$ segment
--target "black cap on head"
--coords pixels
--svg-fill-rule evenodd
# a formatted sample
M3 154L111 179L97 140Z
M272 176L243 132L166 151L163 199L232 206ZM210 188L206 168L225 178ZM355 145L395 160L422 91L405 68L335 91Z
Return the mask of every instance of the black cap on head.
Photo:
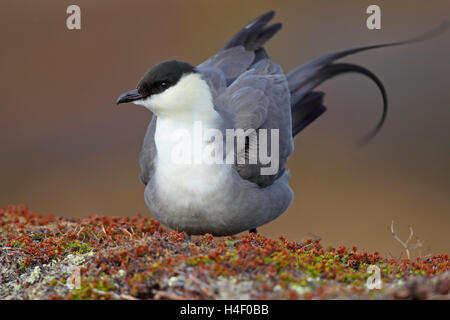
M196 68L188 63L174 60L164 62L154 66L142 77L137 86L137 89L122 94L117 100L117 104L139 100L151 96L151 95L160 93L176 84L183 75L184 74L197 73Z

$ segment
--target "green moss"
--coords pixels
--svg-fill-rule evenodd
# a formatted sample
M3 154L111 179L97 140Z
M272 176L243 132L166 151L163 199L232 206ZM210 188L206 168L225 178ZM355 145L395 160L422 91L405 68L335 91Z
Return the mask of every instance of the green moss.
M26 273L27 269L27 265L26 267L25 263L20 263L19 266L19 272L22 274Z
M61 245L62 248L64 248L64 250L68 250L75 253L79 254L83 254L92 251L93 249L88 243L80 242L79 240L69 241L66 245Z
M75 300L98 299L104 298L103 293L107 293L112 291L116 289L116 286L107 279L97 279L89 278L81 281L80 288L73 290L71 294L71 299Z

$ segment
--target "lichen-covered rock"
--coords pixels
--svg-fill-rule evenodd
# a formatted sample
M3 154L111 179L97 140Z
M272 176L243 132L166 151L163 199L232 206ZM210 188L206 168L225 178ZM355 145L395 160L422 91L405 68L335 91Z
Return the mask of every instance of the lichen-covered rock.
M67 219L39 215L22 206L10 206L0 210L0 299L448 299L450 286L450 267L447 253L425 259L409 260L384 259L377 253L358 252L356 248L323 248L319 241L310 239L301 243L287 241L282 237L277 240L252 234L241 237L214 238L210 235L195 238L189 243L184 233L165 231L156 220L139 216L126 218L95 216L83 219ZM370 265L375 265L381 282L380 289L369 289L367 284L374 275L366 271Z

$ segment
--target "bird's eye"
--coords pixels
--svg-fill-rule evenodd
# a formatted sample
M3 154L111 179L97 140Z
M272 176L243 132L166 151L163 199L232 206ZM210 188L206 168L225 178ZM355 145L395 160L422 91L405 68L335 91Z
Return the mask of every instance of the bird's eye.
M166 81L158 81L160 82L156 82L152 85L153 91L153 93L160 93L164 91L165 91L165 89L169 87L169 83Z

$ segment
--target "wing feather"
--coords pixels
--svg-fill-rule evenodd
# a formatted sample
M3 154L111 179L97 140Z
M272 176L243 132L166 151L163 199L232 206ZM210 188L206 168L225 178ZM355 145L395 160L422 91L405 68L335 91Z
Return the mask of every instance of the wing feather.
M293 152L293 144L290 99L290 94L286 77L280 67L268 59L263 59L254 65L247 71L242 74L213 101L217 112L224 118L229 118L232 129L255 129L246 135L247 141L245 150L237 150L235 166L241 177L257 184L261 187L270 186L285 168L288 156ZM256 164L249 163L249 153L256 148L260 147L259 135L262 129L267 130L268 156L275 150L270 150L270 142L272 138L272 129L278 130L278 140L276 141L278 149L278 160L279 166L277 172L271 175L261 175L261 169L271 164L263 164L258 160ZM238 159L246 159L244 164L238 163Z
M154 170L154 162L157 152L154 138L156 127L157 116L153 114L152 118L148 126L145 136L141 151L139 155L139 162L141 167L141 171L140 178L143 184L147 185L151 178L153 174Z

